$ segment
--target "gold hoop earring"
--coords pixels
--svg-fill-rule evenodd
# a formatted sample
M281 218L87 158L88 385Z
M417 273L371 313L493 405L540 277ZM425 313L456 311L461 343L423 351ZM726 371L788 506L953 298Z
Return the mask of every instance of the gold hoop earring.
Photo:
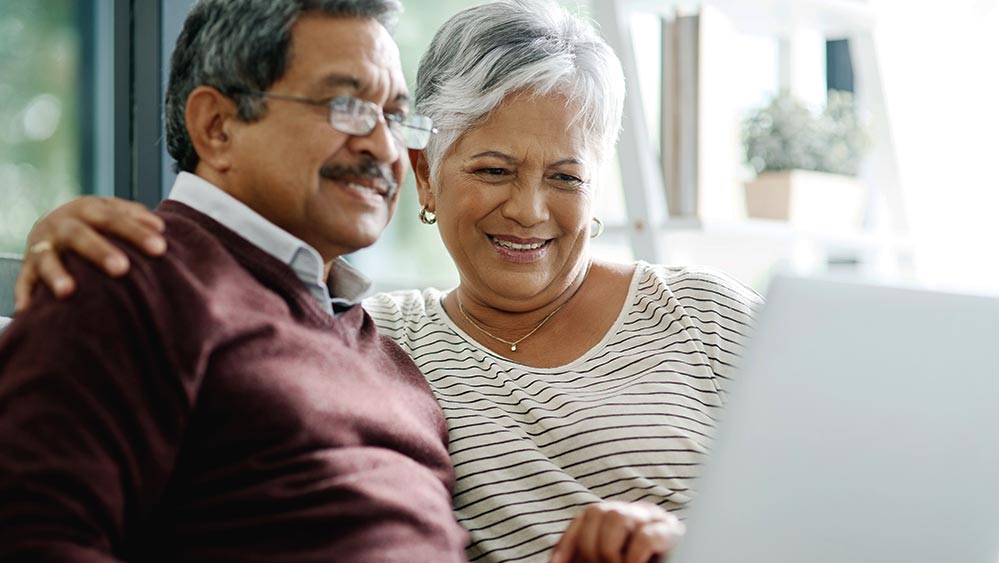
M596 229L595 233L591 228L591 238L595 239L599 237L604 231L604 225L602 221L598 218L594 216L592 219L593 223L596 225Z
M428 210L426 206L423 206L419 212L419 218L421 222L427 225L434 225L437 221L436 217L434 213Z

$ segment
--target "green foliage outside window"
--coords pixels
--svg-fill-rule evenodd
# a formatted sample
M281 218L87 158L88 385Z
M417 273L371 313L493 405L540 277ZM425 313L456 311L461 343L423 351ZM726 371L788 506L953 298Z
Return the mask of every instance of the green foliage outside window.
M80 146L78 128L78 76L79 42L72 0L42 0L22 1L0 0L0 252L20 252L23 248L24 240L34 221L43 213L80 192Z

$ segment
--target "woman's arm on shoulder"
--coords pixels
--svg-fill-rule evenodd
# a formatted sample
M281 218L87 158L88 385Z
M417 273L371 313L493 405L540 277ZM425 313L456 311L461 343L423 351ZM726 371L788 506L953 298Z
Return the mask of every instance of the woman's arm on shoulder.
M110 276L117 277L125 274L130 269L127 257L106 239L102 233L113 234L129 242L152 256L162 255L166 249L166 242L163 236L164 222L141 204L120 199L91 196L84 196L57 207L37 221L28 236L23 265L15 286L15 309L20 312L29 305L32 288L40 282L48 286L58 298L65 298L75 290L75 281L66 271L59 254L62 249L71 250L100 267Z

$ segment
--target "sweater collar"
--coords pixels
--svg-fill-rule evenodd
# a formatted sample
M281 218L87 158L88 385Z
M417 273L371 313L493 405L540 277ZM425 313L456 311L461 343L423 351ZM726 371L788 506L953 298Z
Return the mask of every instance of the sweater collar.
M327 312L348 307L358 303L369 291L372 284L367 278L342 258L338 258L333 262L328 279L323 283L323 261L318 251L300 239L275 225L240 201L199 176L182 171L177 177L168 198L186 205L210 217L263 251L290 267L299 279Z

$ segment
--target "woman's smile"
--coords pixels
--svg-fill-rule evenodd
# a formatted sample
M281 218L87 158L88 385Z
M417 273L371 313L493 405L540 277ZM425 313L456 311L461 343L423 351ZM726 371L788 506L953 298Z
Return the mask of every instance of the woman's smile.
M516 237L504 235L486 235L500 256L513 262L524 263L532 262L543 258L554 239L546 239L538 238L524 239Z

